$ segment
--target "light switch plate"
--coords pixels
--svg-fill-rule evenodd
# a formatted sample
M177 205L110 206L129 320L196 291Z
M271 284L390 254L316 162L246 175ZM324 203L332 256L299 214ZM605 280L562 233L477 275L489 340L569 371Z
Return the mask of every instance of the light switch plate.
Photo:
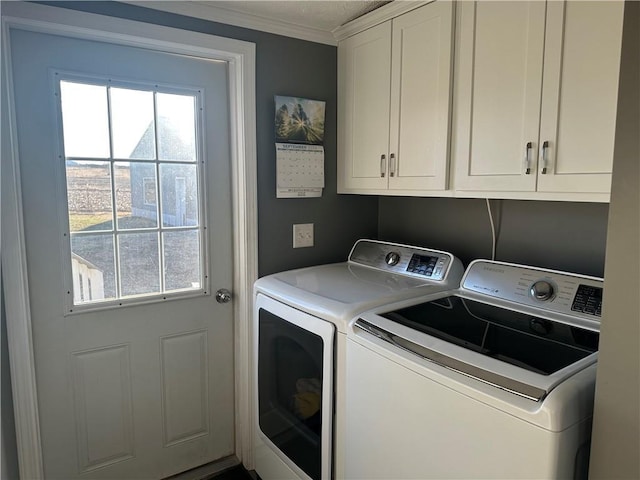
M314 247L314 223L308 223L306 224L293 224L293 248Z

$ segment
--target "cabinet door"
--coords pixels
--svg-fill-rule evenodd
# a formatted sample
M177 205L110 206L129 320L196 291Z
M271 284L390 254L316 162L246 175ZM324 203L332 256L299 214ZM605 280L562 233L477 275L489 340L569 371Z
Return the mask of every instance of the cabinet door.
M450 81L451 77L453 2L432 3L407 13L393 20L392 47L391 129L390 136L389 188L407 190L445 190L447 181L448 154L450 117Z
M455 105L455 139L454 143L455 185L456 190L534 191L536 187L535 162L537 147L541 93L545 16L545 3L537 1L529 2L478 1L459 3L460 15L458 19L459 47L456 64ZM530 144L531 169L528 175L525 162L528 144Z
M340 121L338 132L338 150L339 154L338 187L339 192L361 189L387 189L390 102L391 22L389 21L355 35L341 42L338 47L338 117Z
M538 190L546 192L595 192L608 193L610 189L614 147L624 1L583 2L572 1L568 2L548 2L547 23L540 143L549 142L545 153L546 163L540 151Z

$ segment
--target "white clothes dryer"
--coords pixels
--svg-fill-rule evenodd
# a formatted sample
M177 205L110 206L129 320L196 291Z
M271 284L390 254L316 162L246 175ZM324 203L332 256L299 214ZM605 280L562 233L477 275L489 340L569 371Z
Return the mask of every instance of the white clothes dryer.
M602 279L507 263L477 260L469 264L459 289L422 298L379 307L356 317L348 330L347 352L346 445L346 479L434 479L457 478L549 479L586 478L588 459L603 286Z
M463 271L462 263L450 253L423 248L371 240L359 240L352 249L347 262L306 268L274 274L260 279L255 283L254 328L254 369L253 378L255 389L254 447L256 472L263 480L344 478L344 414L346 333L349 321L360 313L383 304L416 298L458 287Z

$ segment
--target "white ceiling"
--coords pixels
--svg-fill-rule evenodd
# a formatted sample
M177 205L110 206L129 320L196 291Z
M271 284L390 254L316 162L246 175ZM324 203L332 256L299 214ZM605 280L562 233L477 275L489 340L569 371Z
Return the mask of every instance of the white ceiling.
M335 45L336 42L332 32L337 28L358 17L390 2L386 0L337 0L333 1L319 0L226 0L188 0L178 1L130 0L125 2L145 7L257 30Z
M211 6L273 20L277 20L292 24L329 32L346 23L389 2L378 0L364 0L334 1L312 0L303 1L287 0L273 1L263 0L257 1L235 0L233 1L207 1L199 2Z

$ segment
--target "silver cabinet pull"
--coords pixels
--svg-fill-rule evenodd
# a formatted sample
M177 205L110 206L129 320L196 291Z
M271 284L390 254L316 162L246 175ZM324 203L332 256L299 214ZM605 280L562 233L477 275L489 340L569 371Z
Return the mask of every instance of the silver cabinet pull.
M390 156L390 164L389 175L390 177L394 177L395 176L396 164L396 158L394 153L391 153Z
M547 174L548 160L549 141L544 141L542 145L541 152L541 161L542 165L541 174Z
M382 154L381 156L380 163L380 175L383 179L385 177L386 171L386 155Z
M531 154L533 146L532 142L527 142L526 146L525 155L525 174L528 175L531 173Z

